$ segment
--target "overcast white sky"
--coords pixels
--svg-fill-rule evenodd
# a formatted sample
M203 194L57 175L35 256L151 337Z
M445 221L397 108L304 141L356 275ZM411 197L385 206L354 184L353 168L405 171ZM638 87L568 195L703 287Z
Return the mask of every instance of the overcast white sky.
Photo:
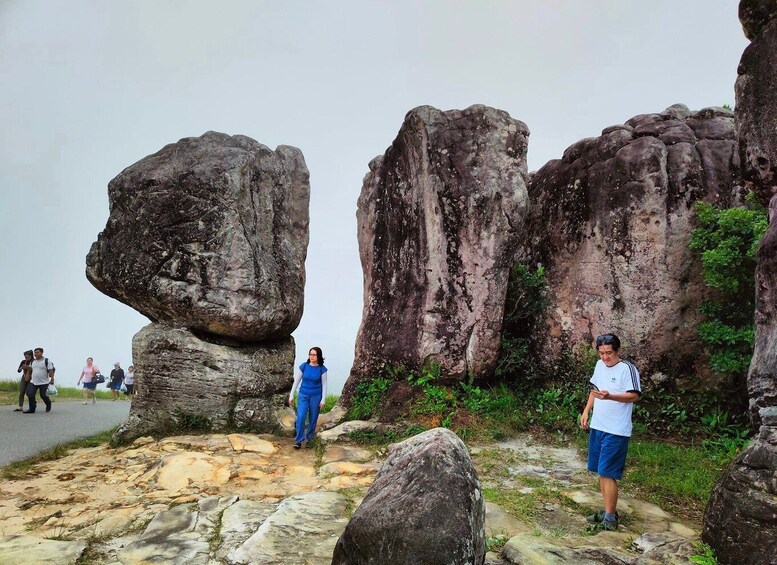
M738 21L736 0L436 1L406 0L196 2L192 1L0 1L0 266L3 276L0 297L0 379L14 379L22 351L40 345L56 365L59 382L74 385L87 355L107 371L116 359L126 368L131 362L131 338L148 321L129 307L100 294L84 277L85 255L108 219L107 183L126 167L168 143L211 130L249 136L270 147L288 143L303 150L311 178L311 224L304 317L296 333L298 365L311 345L323 347L334 389L340 390L350 368L362 305L362 277L356 238L355 206L368 162L391 144L408 109L425 104L448 110L480 103L503 109L530 126L529 170L536 170L578 139L598 135L603 128L681 101L693 109L734 102L733 88L739 57L747 44Z

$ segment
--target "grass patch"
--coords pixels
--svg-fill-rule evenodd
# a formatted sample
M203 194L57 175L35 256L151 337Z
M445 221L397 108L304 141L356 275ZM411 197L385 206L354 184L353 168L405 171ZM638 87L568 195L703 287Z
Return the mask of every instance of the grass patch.
M333 394L328 394L325 399L325 405L320 409L320 413L327 413L331 411L336 403L341 396Z
M630 443L624 481L626 488L635 490L640 497L663 507L669 506L676 513L699 518L715 484L720 477L723 470L735 456L725 450L715 451L699 447L683 446L644 440L632 440Z
M112 435L117 428L112 429L86 438L79 439L63 444L59 444L47 450L37 454L29 458L16 462L11 463L2 468L0 475L3 479L10 480L18 480L23 479L28 476L33 467L44 462L57 460L70 454L73 449L96 447L108 443Z
M537 507L538 499L532 492L525 493L513 488L504 488L484 487L483 492L485 500L499 505L516 518L530 524L537 515Z
M0 405L16 405L18 402L18 392L19 380L13 381L4 380L0 382ZM61 399L70 400L83 398L83 389L74 387L65 387L57 385L58 394L49 398L55 401ZM96 395L98 399L108 400L112 398L112 393L108 390L97 390ZM27 401L25 399L25 406Z
M419 425L411 425L403 429L395 430L392 429L384 431L366 430L356 430L349 433L348 436L351 441L359 445L375 447L381 447L404 440L427 430L427 428Z

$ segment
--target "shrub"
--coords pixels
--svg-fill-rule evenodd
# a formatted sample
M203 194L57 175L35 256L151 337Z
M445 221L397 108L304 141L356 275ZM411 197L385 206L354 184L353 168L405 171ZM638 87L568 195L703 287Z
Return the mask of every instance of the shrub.
M365 380L357 384L353 400L348 415L348 420L363 420L371 418L374 414L377 407L383 399L391 384L391 380L382 376L371 380Z
M747 372L752 355L754 335L754 275L756 264L756 253L767 226L767 213L751 193L746 200L747 206L725 209L718 208L706 202L696 202L695 211L699 227L693 230L690 245L692 249L700 252L705 283L714 291L714 297L702 304L701 311L708 320L698 327L699 338L710 350L710 366L715 372L741 381Z

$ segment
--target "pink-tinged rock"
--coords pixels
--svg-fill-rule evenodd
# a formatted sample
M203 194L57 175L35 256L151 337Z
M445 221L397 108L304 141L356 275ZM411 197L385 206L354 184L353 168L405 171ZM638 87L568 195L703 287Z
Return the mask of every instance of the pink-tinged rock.
M463 110L442 111L425 106L409 111L396 139L384 155L373 160L364 181L357 212L359 248L364 274L364 311L356 343L354 364L343 394L346 401L360 380L373 377L383 363L417 368L435 361L440 364L443 377L453 380L490 375L495 365L499 347L502 315L509 269L512 264L516 231L520 228L526 208L526 158L528 128L504 112L480 105Z
M738 202L741 190L732 111L721 108L707 108L694 113L679 103L660 113L640 115L627 121L625 126L606 128L600 137L585 139L569 147L561 160L552 160L533 175L529 186L530 208L520 242L519 262L534 270L539 263L545 268L550 305L533 336L538 360L559 361L563 351L592 343L596 334L613 331L621 337L627 357L636 361L642 376L655 382L671 376L679 378L693 376L695 386L707 377L710 387L717 384L709 369L707 355L697 336L698 325L703 319L698 308L710 292L703 281L698 253L689 249L696 201L703 200L727 207Z

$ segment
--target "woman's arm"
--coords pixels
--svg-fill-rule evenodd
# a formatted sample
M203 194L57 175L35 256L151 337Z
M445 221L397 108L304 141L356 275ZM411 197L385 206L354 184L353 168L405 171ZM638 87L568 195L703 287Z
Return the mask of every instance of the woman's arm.
M293 400L294 395L300 383L302 378L302 372L298 367L295 371L295 373L293 385L289 396L288 403L290 406Z
M327 391L327 377L328 373L324 372L321 376L322 390L322 395L320 403L320 407L323 407L326 401Z

